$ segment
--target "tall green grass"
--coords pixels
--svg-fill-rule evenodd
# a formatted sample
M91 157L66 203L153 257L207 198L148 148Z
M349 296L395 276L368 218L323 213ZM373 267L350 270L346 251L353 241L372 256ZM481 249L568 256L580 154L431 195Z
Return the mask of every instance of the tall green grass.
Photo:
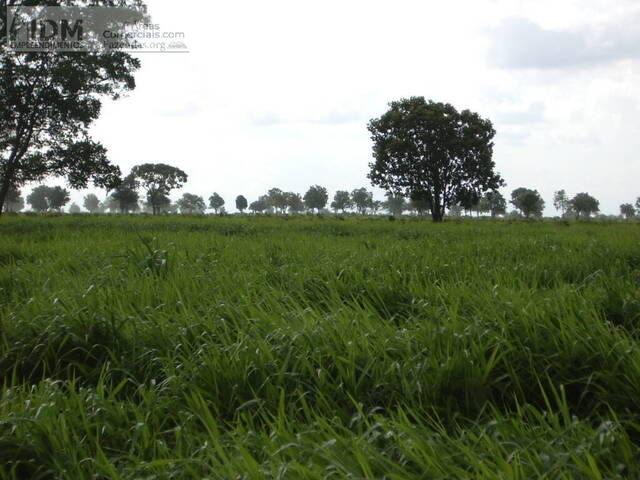
M463 221L436 225L415 219L318 218L76 217L3 217L0 231L0 478L251 478L360 478L364 479L453 478L523 479L534 478L631 478L640 476L640 225L633 223L583 223Z

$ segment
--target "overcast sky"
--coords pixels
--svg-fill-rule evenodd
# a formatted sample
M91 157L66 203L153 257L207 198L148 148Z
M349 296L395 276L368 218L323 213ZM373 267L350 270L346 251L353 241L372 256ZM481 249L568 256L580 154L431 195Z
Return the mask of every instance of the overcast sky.
M547 214L553 214L552 192L564 187L570 195L585 191L600 199L602 212L617 214L619 205L640 196L640 116L640 2L634 0L506 0L392 1L325 0L321 2L287 1L148 0L149 12L164 31L184 31L189 54L140 54L143 66L137 75L137 89L126 98L105 104L103 114L93 129L93 136L108 147L111 158L126 174L135 163L162 162L180 167L190 175L186 188L171 195L175 198L185 191L207 197L216 190L233 210L235 196L242 194L252 201L272 187L304 193L311 184L321 184L331 191L370 186L366 176L372 148L366 127L368 120L382 114L391 100L416 95L474 110L493 121L497 131L494 160L507 185L504 194L520 186L538 189L547 202ZM84 191L72 197L80 204Z

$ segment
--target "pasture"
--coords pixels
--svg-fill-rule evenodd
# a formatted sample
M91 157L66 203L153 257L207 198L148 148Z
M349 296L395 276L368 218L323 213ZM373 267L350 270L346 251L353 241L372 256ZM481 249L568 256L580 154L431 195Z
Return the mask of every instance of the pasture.
M465 220L436 224L415 218L307 217L213 217L69 216L2 217L0 229L0 478L147 479L424 479L636 478L640 477L640 223L596 223Z

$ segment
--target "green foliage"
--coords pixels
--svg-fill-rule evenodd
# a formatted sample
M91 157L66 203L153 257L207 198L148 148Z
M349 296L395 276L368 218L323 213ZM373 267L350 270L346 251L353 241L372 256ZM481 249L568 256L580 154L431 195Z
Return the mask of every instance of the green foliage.
M408 207L407 203L404 197L400 195L387 194L387 200L385 204L386 209L394 216L401 215Z
M84 208L90 213L96 213L100 211L100 201L95 194L88 194L84 197L83 204Z
M137 211L139 208L139 195L137 191L139 184L133 173L123 179L114 190L111 196L120 213L124 214ZM164 202L158 201L157 203L158 207Z
M628 219L633 218L634 218L636 214L636 210L632 204L628 203L620 205L620 209L621 215Z
M181 188L187 181L188 177L186 173L180 169L166 164L148 164L137 165L133 168L129 177L135 183L136 187L142 187L146 192L148 204L151 206L153 214L161 213L161 209L167 205L168 196L171 190Z
M570 202L565 190L563 189L555 192L554 197L553 203L556 210L561 211L563 218L570 207Z
M640 391L640 253L636 223L463 220L435 225L410 216L394 222L368 217L255 217L15 216L0 221L0 478L181 478L368 478L373 479L638 478Z
M316 209L318 213L327 205L328 199L328 193L326 188L318 185L315 185L310 187L303 197L305 206L310 210Z
M114 99L135 88L134 73L140 66L139 60L128 53L104 49L91 52L55 52L23 53L12 51L6 41L6 28L0 42L0 117L2 124L0 131L0 215L9 187L17 188L31 181L39 181L48 176L64 176L72 188L85 188L91 179L96 186L111 188L117 184L120 173L118 167L110 164L105 147L91 139L89 131L91 125L100 115L102 97ZM26 2L9 2L11 6L77 4L69 1L47 2L37 0ZM123 0L118 6L140 9L145 8L138 0ZM2 3L2 15L5 21L0 20L2 26L6 25L6 1ZM94 5L107 5L107 1L97 1Z
M497 191L491 191L486 193L482 199L483 204L482 211L489 212L493 218L494 217L505 214L507 205L505 199L500 192L496 190Z
M7 193L4 205L4 211L7 212L17 213L24 209L25 205L25 202L20 191L14 187L10 187Z
M392 193L402 193L407 196L422 191L431 201L432 216L434 221L441 221L447 208L458 203L468 208L475 204L484 192L500 187L504 182L494 171L495 165L492 159L495 132L491 122L468 110L458 112L452 105L427 101L422 97L413 97L389 103L390 109L381 117L370 121L368 128L372 136L374 162L370 164L371 171L368 176L374 184Z
M27 197L27 201L31 206L34 211L39 212L56 211L60 212L64 206L68 203L70 199L68 191L58 186L54 187L50 187L45 185L41 185L32 189L32 193Z
M366 190L367 189L363 187L358 189L354 189L351 193L351 200L356 209L359 214L365 215L368 209L373 209L374 207L373 193Z
M206 206L203 198L200 196L188 193L185 193L176 203L178 208L182 214L196 214L198 215L203 214L206 209Z
M337 191L334 196L333 200L331 204L331 208L337 213L340 210L343 214L348 209L353 208L354 204L348 191Z
M577 218L581 215L588 218L599 211L599 201L587 193L578 193L574 198L570 200L569 204L571 208L576 214Z
M238 195L240 196L237 196L235 201L236 205L236 209L240 211L242 213L247 209L248 205L247 199L242 195Z
M522 187L513 190L511 197L511 202L514 206L517 209L526 217L534 216L538 217L542 216L545 205L544 201L537 190L533 190Z
M300 194L292 192L287 192L283 195L285 195L286 201L286 205L289 213L296 214L303 212L305 209L305 204Z

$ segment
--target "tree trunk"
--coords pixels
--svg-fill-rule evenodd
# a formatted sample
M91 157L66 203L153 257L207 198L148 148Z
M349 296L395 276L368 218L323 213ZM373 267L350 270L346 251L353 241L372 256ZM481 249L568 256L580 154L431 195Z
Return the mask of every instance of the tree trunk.
M10 184L8 176L7 178L5 178L0 186L0 216L3 214L5 201L9 190Z
M432 195L433 201L431 208L432 215L432 219L434 223L439 223L443 222L444 213L444 209L441 205L441 200L440 195L434 194Z

